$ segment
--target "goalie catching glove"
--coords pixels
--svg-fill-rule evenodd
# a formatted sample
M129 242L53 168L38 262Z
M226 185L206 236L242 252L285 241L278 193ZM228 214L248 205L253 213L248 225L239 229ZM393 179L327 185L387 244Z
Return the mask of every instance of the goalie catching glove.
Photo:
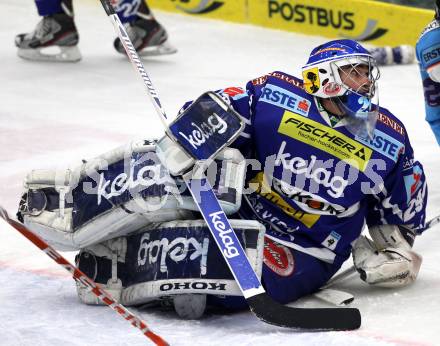
M415 281L417 277L422 261L422 257L412 249L415 235L413 231L407 227L394 225L379 225L370 228L370 234L373 240L371 240L364 236L360 236L356 241L352 250L354 265L356 269L360 274L361 279L374 286L392 288L405 286Z

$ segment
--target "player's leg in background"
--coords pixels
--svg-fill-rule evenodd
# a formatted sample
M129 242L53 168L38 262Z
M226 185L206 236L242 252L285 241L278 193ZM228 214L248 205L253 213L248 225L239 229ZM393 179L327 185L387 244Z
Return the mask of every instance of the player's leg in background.
M72 4L72 0L36 0L35 2L37 7L38 13L42 18L34 30L28 33L19 34L15 38L15 43L18 49L18 55L25 59L40 61L66 61L73 62L78 61L82 58L78 48L79 36L74 21L74 16Z
M145 0L119 0L115 6L115 9L122 23L125 23L128 34L135 48L141 56L147 56L169 54L175 53L177 50L168 43L168 35L165 29L155 18L149 7ZM114 47L119 53L126 54L119 37L114 40Z

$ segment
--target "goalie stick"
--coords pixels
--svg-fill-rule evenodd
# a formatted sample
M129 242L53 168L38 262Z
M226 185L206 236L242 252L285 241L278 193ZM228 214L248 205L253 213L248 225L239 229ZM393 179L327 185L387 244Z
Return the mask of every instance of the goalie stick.
M68 261L57 251L41 238L32 232L24 225L10 218L4 208L0 206L0 217L49 256L53 260L67 270L72 276L75 281L89 288L92 293L97 296L100 300L111 308L132 324L134 327L138 328L141 332L158 346L166 346L169 344L161 338L161 337L150 330L144 321L120 304L107 292L99 286L96 283Z
M317 308L309 309L289 307L278 303L268 296L248 260L230 224L207 180L202 173L201 169L198 170L199 175L195 178L187 173L183 177L225 260L252 312L263 321L274 325L298 329L317 330L351 330L359 328L361 323L361 316L359 310L351 308ZM149 96L166 130L169 122L155 89L125 29L114 10L109 0L100 0L120 39L132 64L140 75Z

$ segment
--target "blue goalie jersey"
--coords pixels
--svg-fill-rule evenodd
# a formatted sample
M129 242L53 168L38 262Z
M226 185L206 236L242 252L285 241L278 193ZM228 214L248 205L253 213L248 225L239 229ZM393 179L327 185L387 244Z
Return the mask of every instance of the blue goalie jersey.
M235 110L245 118L246 129L232 145L243 152L248 161L246 190L239 214L241 218L259 220L267 226L267 236L285 245L330 263L341 263L349 257L352 243L361 233L365 225L371 226L382 224L408 225L420 233L424 226L427 188L422 166L416 161L404 126L394 115L384 108L380 109L373 138L367 140L353 135L346 128L346 119L336 119L325 111L317 99L305 91L301 80L281 72L273 72L249 82L245 90L233 87L219 91L223 96L227 96Z

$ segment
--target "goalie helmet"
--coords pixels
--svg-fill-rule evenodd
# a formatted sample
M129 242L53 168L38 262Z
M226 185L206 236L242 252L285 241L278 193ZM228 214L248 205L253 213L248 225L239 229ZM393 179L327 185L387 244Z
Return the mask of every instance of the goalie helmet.
M314 48L311 53L306 65L302 69L304 88L306 92L320 98L332 99L343 114L348 116L348 127L351 132L360 137L372 137L378 112L378 98L377 81L380 75L376 62L369 51L353 40L343 40L331 41Z

